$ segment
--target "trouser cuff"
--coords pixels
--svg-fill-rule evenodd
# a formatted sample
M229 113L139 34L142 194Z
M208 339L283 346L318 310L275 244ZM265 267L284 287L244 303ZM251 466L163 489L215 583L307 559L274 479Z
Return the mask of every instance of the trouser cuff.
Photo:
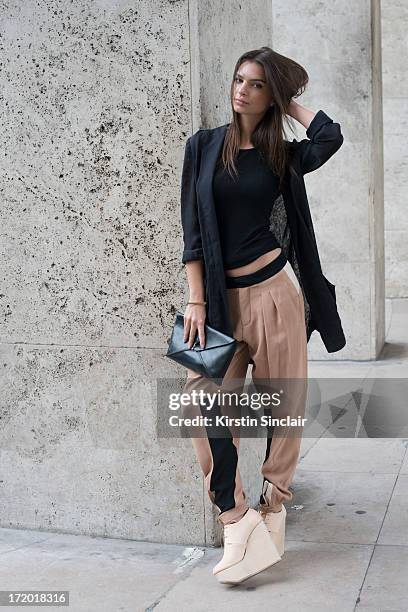
M242 505L242 506L230 509L221 513L217 518L218 522L223 526L229 523L234 523L239 521L245 514L250 507L247 505Z

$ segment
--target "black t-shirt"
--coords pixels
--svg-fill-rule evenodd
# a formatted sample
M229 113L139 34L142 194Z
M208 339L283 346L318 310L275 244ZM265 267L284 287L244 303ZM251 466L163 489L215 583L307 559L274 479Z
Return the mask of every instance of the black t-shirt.
M279 194L278 177L261 156L260 152L255 148L249 149L240 149L235 163L239 176L232 178L219 159L213 179L213 190L224 265L224 269L230 269L248 264L264 253L280 246L276 238L269 228L271 211L275 200Z

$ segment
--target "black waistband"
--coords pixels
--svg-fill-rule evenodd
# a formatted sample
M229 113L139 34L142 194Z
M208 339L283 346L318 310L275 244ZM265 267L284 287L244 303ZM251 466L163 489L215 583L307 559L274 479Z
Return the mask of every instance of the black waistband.
M284 267L287 262L287 258L283 251L281 251L277 258L260 269L252 273L236 277L225 276L226 284L227 288L247 287L267 279L279 272Z

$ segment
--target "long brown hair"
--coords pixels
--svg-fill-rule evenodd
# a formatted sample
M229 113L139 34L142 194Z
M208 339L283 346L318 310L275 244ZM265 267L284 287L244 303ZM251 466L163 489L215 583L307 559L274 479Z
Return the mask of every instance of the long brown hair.
M284 125L284 119L289 126L293 130L292 118L286 114L291 100L301 95L305 89L309 79L307 72L302 66L295 61L274 51L268 47L264 46L259 49L248 51L240 56L235 66L230 91L230 99L233 113L232 120L226 131L221 160L224 166L232 177L232 173L238 174L234 162L239 151L241 139L239 119L239 114L233 109L234 83L239 67L243 62L250 61L257 62L264 67L265 79L273 98L273 106L269 106L263 117L256 127L251 138L253 146L257 148L270 166L278 174L280 189L282 185L286 166L290 161L290 152L285 142L286 135Z

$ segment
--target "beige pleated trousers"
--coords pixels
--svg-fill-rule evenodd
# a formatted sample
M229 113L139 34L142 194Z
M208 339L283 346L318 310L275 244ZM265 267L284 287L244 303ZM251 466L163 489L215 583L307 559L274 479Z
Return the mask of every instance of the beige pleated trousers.
M265 389L265 381L271 381L271 389L275 379L296 379L300 382L288 381L290 402L285 405L285 413L294 417L304 417L307 391L307 342L303 295L291 264L288 260L284 267L272 276L263 281L248 287L227 289L234 338L238 341L236 351L223 380L222 389L229 389L230 380L234 390L238 391L244 387L249 361L253 361L252 378L255 387L259 381ZM249 507L238 466L239 435L230 428L231 435L225 438L191 437L198 461L204 474L208 495L218 511L218 520L223 524L238 521ZM262 483L260 493L260 505L268 511L279 511L282 503L291 500L293 495L289 488L293 478L299 456L302 428L289 429L279 425L271 430L266 439L265 459L261 467ZM215 391L214 382L187 368L187 379L183 392L188 393L195 390ZM276 410L272 407L272 417Z

